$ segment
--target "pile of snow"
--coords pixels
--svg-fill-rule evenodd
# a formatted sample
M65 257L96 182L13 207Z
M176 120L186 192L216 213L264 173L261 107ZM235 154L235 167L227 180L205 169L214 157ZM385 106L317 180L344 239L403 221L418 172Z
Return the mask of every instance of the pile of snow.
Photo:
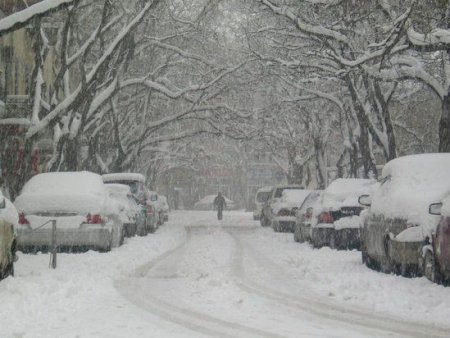
M425 229L408 230L407 234L409 239L420 233L429 234L435 227L438 222L439 217L435 215L430 215L428 211L430 204L439 202L450 190L450 154L446 153L440 154L424 154L407 156L395 159L386 164L382 173L382 182L379 188L374 191L372 200L371 211L374 214L381 214L388 218L399 218L407 220L407 223L414 225L421 225Z
M358 200L359 196L366 194L370 194L375 183L375 180L365 179L344 178L340 178L333 181L327 188L322 195L322 204L324 208L336 210L344 206L359 206Z
M28 214L43 212L74 212L87 214L90 213L101 213L104 209L107 196L106 190L100 175L89 172L57 172L40 174L33 177L26 183L20 195L16 199L14 204L19 211Z

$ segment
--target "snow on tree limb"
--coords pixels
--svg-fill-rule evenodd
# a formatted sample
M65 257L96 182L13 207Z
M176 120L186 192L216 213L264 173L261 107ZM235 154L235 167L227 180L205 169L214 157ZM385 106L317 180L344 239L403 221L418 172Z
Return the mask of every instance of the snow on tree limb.
M52 12L75 3L80 0L43 0L25 9L10 15L0 20L0 36L28 25L31 20L37 17L41 17L46 15Z

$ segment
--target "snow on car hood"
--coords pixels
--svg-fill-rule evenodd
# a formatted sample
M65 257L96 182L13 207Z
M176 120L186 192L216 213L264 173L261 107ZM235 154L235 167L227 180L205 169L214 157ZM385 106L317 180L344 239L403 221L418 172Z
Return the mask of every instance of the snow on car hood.
M337 210L344 206L360 206L358 202L359 195L370 194L376 181L369 179L348 179L340 178L332 182L323 193L322 198L322 205L324 209L328 209Z
M14 204L18 211L26 214L50 212L76 212L81 214L94 213L102 213L105 207L106 191L100 175L88 172L62 172L58 173L48 173L36 175L26 183L21 193L17 198Z
M382 174L381 184L373 193L371 209L371 213L382 215L388 218L399 218L404 219L409 223L413 225L422 225L424 229L411 230L406 233L423 231L424 236L430 234L436 226L439 220L439 216L429 214L428 209L430 204L441 201L443 197L450 189L450 154L446 153L440 154L424 154L401 157L388 162L384 168Z

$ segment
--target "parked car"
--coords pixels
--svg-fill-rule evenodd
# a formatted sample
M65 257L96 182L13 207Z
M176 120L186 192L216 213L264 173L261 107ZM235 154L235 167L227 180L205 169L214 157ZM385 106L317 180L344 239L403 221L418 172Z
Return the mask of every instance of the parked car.
M26 183L21 193L17 198L14 203L19 213L19 220L17 228L17 249L24 251L44 251L52 249L52 220L56 220L56 245L58 251L75 251L91 249L106 251L123 243L124 235L123 224L120 220L118 213L109 199L108 194L102 180L101 176L90 172L59 172L39 174L33 177Z
M11 202L0 193L0 280L9 276L14 276L14 263L16 260L16 241L14 228L18 221L18 215L17 211Z
M311 236L310 240L314 247L319 248L325 246L338 249L360 249L360 214L363 208L358 201L359 196L365 193L370 193L375 182L374 180L367 179L341 178L332 182L324 191L320 198L319 202L313 207L311 219Z
M207 195L200 200L194 204L194 209L197 210L214 210L214 206L213 204L214 200L217 195ZM223 196L225 199L227 206L227 210L231 210L236 208L236 206L234 202L225 196Z
M293 231L293 227L295 223L295 209L299 207L302 203L307 194L303 188L303 187L296 185L284 185L282 186L277 186L273 188L269 197L263 207L261 214L260 221L262 226L271 226L277 231L288 230ZM295 190L304 198L300 202L300 197L291 201L293 195L289 195L290 197L283 197L283 192L287 190ZM284 217L289 217L286 219L281 219ZM289 201L285 200L289 198Z
M254 202L255 208L253 212L253 219L256 220L260 220L261 212L265 202L269 199L271 192L273 188L270 186L266 186L261 188L257 191L255 195Z
M424 154L401 157L388 162L383 169L378 188L374 190L372 196L360 196L360 203L371 206L362 230L362 258L367 266L381 271L398 273L407 276L414 276L423 274L423 256L425 243L430 241L440 220L440 216L429 214L429 204L442 200L450 188L450 153Z
M157 223L155 219L154 206L149 202L148 195L148 191L145 185L146 179L142 174L136 173L114 173L110 174L104 174L102 177L104 184L124 184L129 186L131 190L131 193L135 196L139 203L142 211L145 215L145 228L140 233L138 229L138 235L143 236L147 235L149 232L153 233L157 227Z
M134 236L138 233L142 233L145 229L145 215L142 210L137 200L131 193L130 187L128 185L118 184L104 184L109 194L110 198L116 202L119 213L120 218L124 225L125 236L130 237Z
M163 223L168 221L169 220L169 216L168 214L170 210L169 204L168 204L166 196L162 195L158 195L159 197L159 199L158 200L161 206L162 213L163 217Z
M156 191L147 190L146 195L147 193L147 205L152 209L154 217L154 221L155 225L156 228L162 225L164 221L164 211L162 210L162 206L159 200L159 196Z
M309 242L311 238L311 224L313 213L314 205L319 202L322 191L311 191L306 198L296 213L296 222L294 228L294 240L301 243L305 242Z
M431 241L424 249L424 260L423 273L428 279L436 283L440 283L448 285L450 284L450 195L447 195L447 197L443 199L442 203L431 204L429 208L429 213L433 215L441 215L440 221L436 229L432 234Z

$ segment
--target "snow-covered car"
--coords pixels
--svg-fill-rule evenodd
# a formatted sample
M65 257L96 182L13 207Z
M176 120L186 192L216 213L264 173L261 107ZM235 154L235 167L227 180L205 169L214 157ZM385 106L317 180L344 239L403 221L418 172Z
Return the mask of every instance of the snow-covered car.
M14 228L18 221L18 214L16 209L12 203L0 192L0 280L14 274L14 262L16 259L15 253L16 249L16 241Z
M137 234L142 234L145 230L145 215L142 211L142 209L138 203L137 199L131 194L131 190L128 185L120 184L104 184L107 190L111 199L116 203L120 218L124 225L125 237L131 237Z
M102 177L104 184L124 184L129 186L132 194L136 197L141 207L142 211L146 215L145 220L145 229L141 232L138 231L138 235L142 236L147 235L150 231L151 233L156 230L157 224L155 220L154 210L154 206L149 202L148 195L148 191L145 185L146 181L145 177L139 173L113 173L109 174L104 174Z
M312 210L311 223L310 240L314 247L319 248L325 246L338 249L360 249L360 231L361 223L360 214L363 208L358 201L360 195L371 193L375 181L370 179L341 178L333 181L322 193L319 202L314 205Z
M194 204L194 209L197 210L214 210L214 199L218 196L216 195L207 195L200 200ZM235 209L235 203L231 200L225 196L223 196L225 199L226 205L226 209L229 210Z
M13 203L19 212L19 219L17 229L17 249L24 251L46 251L52 249L52 220L56 221L56 244L58 251L75 251L91 249L107 251L122 244L124 236L123 224L120 220L118 211L114 208L115 204L111 202L100 175L89 172L58 172L39 174L31 178L25 185L21 193Z
M423 273L428 279L436 283L450 284L450 195L447 195L441 203L430 204L429 213L433 215L441 215L440 221L436 229L436 231L432 232L431 243L424 248L424 260Z
M296 190L302 196L305 192L302 186L295 185L275 186L271 192L270 196L264 204L261 214L260 221L262 226L272 226L276 231L287 230L293 231L293 227L295 223L295 210L300 207L307 195L307 192L301 201L299 198L295 198L295 193L290 195L285 195L283 196L283 192L287 190ZM284 221L281 217L287 217ZM277 222L274 221L277 216Z
M311 229L311 223L313 212L314 205L319 202L322 191L311 191L306 198L296 213L296 222L294 228L294 240L301 243L304 242L309 242L311 237L310 233Z
M158 201L161 207L163 220L163 223L168 221L169 220L169 216L168 214L170 210L170 209L169 205L167 201L167 197L163 195L158 195Z
M392 160L384 166L378 188L376 188L371 196L360 196L360 204L371 206L362 230L362 258L366 265L374 269L411 276L422 274L424 250L436 229L441 217L429 214L429 205L443 199L450 189L450 153L425 154L405 156Z
M255 203L255 208L253 212L253 219L256 220L260 220L261 212L265 202L269 199L271 192L273 188L270 186L266 186L261 188L256 192L255 196L254 205Z
M153 213L154 219L155 229L160 226L163 225L164 219L164 213L163 208L159 200L159 196L157 192L155 191L147 190L146 194L147 196L147 204Z

